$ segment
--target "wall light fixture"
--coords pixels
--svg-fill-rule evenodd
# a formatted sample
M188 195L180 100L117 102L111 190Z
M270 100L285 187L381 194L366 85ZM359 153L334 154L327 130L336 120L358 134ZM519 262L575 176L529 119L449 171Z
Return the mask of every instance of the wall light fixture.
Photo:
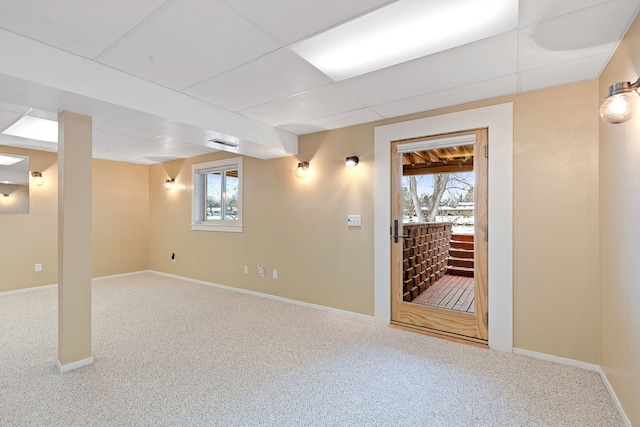
M350 157L346 157L346 166L354 166L358 165L359 161L359 157L357 156L348 156Z
M600 108L600 116L603 121L614 124L622 123L631 119L635 114L637 110L640 97L638 90L640 87L640 78L633 83L627 82L619 82L609 87L608 95Z
M44 179L41 172L33 171L31 174L34 179L34 184L37 186L42 186L44 183Z
M306 176L308 168L309 168L309 162L299 162L297 168L295 172L295 175L299 178L303 178Z
M8 201L10 196L8 195L10 194L4 193L3 195L3 199L6 201Z
M166 179L165 184L165 189L170 190L174 188L175 186L175 179L171 178L172 179Z

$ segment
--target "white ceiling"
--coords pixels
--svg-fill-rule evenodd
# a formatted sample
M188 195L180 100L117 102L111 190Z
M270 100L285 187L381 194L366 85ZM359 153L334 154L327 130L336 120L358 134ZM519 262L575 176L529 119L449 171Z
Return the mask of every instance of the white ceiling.
M236 151L262 159L297 154L297 135L383 119L477 100L527 91L598 77L639 10L640 0L520 0L517 26L498 35L345 80L335 81L298 56L293 49L295 43L392 3L388 0L114 0L99 2L76 0L2 0L0 10L0 132L26 113L54 119L59 111L68 110L90 115L94 118L93 153L98 158L148 164L211 152L221 148L208 140L218 138L240 144ZM0 144L55 151L57 145L1 135Z

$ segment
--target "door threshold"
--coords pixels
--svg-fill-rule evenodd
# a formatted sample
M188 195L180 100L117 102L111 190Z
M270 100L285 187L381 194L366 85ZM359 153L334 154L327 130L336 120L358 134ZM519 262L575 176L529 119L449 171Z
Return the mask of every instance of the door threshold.
M470 345L481 348L488 349L488 342L477 338L463 336L446 332L423 327L420 326L391 321L390 327L417 333L458 343Z

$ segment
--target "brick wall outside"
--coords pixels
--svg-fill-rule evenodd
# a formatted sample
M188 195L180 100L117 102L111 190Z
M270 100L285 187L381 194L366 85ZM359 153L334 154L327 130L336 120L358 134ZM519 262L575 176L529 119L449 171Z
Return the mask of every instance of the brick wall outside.
M446 274L447 262L449 251L452 225L447 223L410 223L403 226L403 234L410 237L404 238L403 253L403 301L411 301L423 292L430 286Z

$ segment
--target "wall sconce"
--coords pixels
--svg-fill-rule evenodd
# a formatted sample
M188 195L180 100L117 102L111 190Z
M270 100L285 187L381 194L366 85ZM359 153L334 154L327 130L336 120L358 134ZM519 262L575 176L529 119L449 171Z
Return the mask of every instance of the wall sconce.
M41 172L32 172L31 174L34 179L34 184L37 186L42 186L44 183L44 179Z
M296 177L300 178L304 178L306 176L308 168L309 168L309 162L299 162L297 168L295 172Z
M622 123L628 121L635 115L640 97L638 90L640 87L640 77L636 82L632 83L628 82L619 82L609 87L608 95L600 108L600 116L603 121L614 124Z
M359 161L359 157L357 156L348 156L350 157L346 157L346 166L354 166L358 165Z
M4 193L3 195L3 199L4 201L8 201L10 196L8 195L10 194Z
M165 184L165 189L170 190L174 188L175 186L175 179L166 179Z

